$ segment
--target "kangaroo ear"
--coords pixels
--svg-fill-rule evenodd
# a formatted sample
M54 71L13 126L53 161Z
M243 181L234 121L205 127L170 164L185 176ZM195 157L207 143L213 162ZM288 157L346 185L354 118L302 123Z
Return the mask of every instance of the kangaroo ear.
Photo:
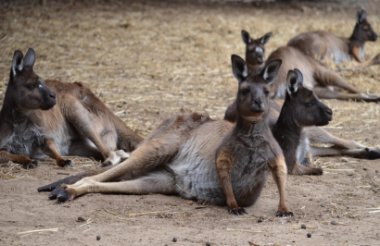
M268 33L264 35L264 36L260 38L260 42L264 45L268 42L270 38L273 34L272 32L268 32Z
M23 55L21 51L17 50L16 50L13 57L12 64L12 72L13 76L15 76L19 73L20 73L23 67L22 58L23 60Z
M303 85L303 75L301 71L299 69L295 68L294 70L297 74L298 78L297 82L298 80L298 87L304 86Z
M366 20L367 20L367 16L366 11L362 9L363 10L359 10L357 14L357 22L358 24Z
M29 67L33 68L36 58L36 54L33 48L29 48L24 58L23 65L25 67Z
M286 82L287 87L286 87L288 95L291 96L295 94L298 90L298 85L297 80L298 82L298 76L296 72L292 70L289 70L287 75Z
M282 63L282 60L280 59L276 59L271 61L267 64L267 65L263 70L261 74L262 77L268 84L272 82L276 77L278 73Z
M245 62L240 56L236 55L232 55L231 58L232 66L232 70L235 77L238 81L239 83L243 81L248 75L248 70L247 66Z
M243 30L242 29L241 34L243 42L247 45L251 43L252 41L252 40L249 33L247 31Z

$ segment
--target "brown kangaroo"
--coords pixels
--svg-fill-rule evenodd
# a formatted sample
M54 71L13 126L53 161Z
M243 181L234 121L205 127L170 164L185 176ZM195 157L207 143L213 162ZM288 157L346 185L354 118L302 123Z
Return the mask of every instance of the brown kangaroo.
M72 166L71 160L62 159L61 155L75 155L93 157L104 160L103 165L116 164L129 156L124 151L133 151L142 139L130 129L119 119L85 86L81 83L64 83L57 81L45 81L33 72L33 68L36 58L35 51L30 48L24 57L20 50L14 53L8 86L5 94L3 106L0 113L0 162L6 162L11 161L23 164L25 168L34 167L39 164L34 158L42 158L48 156L55 159L59 167Z
M243 59L233 54L232 59L233 72L239 83L237 98L238 121L235 126L231 123L223 120L217 121L211 120L207 115L193 114L177 116L166 120L157 127L131 155L126 161L104 172L94 176L84 178L83 174L73 178L65 178L66 181L80 180L73 185L67 184L60 185L63 181L40 187L39 192L54 189L49 198L65 201L90 192L110 193L147 194L151 193L174 194L187 199L198 199L207 201L220 205L227 204L229 213L240 214L247 213L239 206L249 206L255 203L263 188L269 171L271 171L279 190L280 200L277 216L294 215L287 208L285 196L286 171L286 165L281 149L273 137L266 120L269 110L269 96L268 85L275 79L282 61L276 60L269 63L259 75L248 75L248 69ZM108 182L126 179L128 181L116 182Z
M354 28L354 30L350 38L345 38L339 37L331 33L323 31L308 32L300 34L290 40L287 45L294 47L302 51L303 53L322 60L327 56L333 58L335 64L339 65L342 62L347 62L353 57L356 61L360 63L359 68L363 68L372 65L380 63L379 55L370 60L365 62L364 54L365 44L366 41L375 41L379 38L367 20L367 15L365 10L362 10L357 13L357 22Z
M284 98L286 93L286 78L288 71L297 68L301 71L305 79L303 85L307 88L314 91L314 92L319 98L349 100L361 100L373 102L377 102L380 98L375 95L365 93L361 93L358 89L351 85L337 73L328 69L315 59L313 57L306 55L296 48L289 46L281 47L271 53L266 62L278 59L282 59L283 63L280 69L279 74L271 85L271 98ZM254 56L255 50L255 44L253 43L246 48L252 50L252 52L246 52L247 60ZM343 90L348 90L349 93L343 93L337 90Z
M301 72L297 68L294 71L290 70L287 76L287 89L286 98L282 110L273 100L270 105L275 105L271 110L268 119L268 123L272 129L272 133L282 149L286 161L288 173L298 175L321 175L324 171L320 168L312 168L313 163L312 156L348 156L357 158L372 159L380 159L380 152L374 149L369 148L356 142L337 138L321 128L309 126L322 126L327 124L332 118L332 110L322 103L314 93L303 86L303 77ZM225 114L225 119L232 122L236 122L236 103L228 107ZM332 144L332 147L314 147L310 146L310 142L328 144Z

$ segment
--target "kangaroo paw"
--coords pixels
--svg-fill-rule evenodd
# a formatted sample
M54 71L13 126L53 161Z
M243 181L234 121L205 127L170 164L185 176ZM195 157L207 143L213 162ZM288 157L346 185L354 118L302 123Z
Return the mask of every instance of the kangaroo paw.
M31 169L35 168L39 165L39 161L37 160L30 160L30 162L23 164L23 167L26 169Z
M241 215L248 214L244 208L242 208L238 207L240 208L228 208L228 212L231 214L237 215Z

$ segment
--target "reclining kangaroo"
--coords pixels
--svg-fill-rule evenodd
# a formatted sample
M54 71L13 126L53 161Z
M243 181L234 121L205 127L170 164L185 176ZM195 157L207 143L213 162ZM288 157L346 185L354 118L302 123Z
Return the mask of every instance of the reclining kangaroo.
M289 46L285 46L279 48L270 54L266 62L269 62L276 59L280 59L284 62L275 81L271 85L271 98L284 98L286 93L286 78L288 71L297 68L301 71L305 79L303 86L313 91L319 98L349 100L349 99L356 100L372 101L376 102L379 101L379 97L375 95L365 93L361 93L358 89L351 85L337 73L328 69L318 61L312 57L304 54L299 49ZM242 33L242 37L247 47L246 56L246 60L252 60L256 52L256 47L262 47L255 44L250 37L249 33L243 30ZM349 93L343 93L336 90L348 90ZM265 50L260 49L262 54ZM256 64L256 66L264 66L262 65Z
M235 125L227 121L222 120L216 121L211 119L206 115L195 114L181 115L165 120L144 141L131 155L128 159L116 166L106 171L94 176L83 178L83 174L68 178L40 188L39 191L48 191L54 189L49 198L65 201L90 192L110 193L147 194L151 193L174 194L189 199L198 199L208 201L220 205L227 204L229 213L240 214L246 213L242 207L253 205L259 196L267 178L268 171L271 171L279 190L280 200L277 216L294 215L287 208L285 196L286 166L281 149L275 140L266 122L266 118L269 112L269 96L268 86L276 77L281 64L281 60L275 60L269 63L259 75L248 74L248 69L243 59L233 54L231 60L234 74L239 83L239 87L237 95L237 105L238 119ZM109 181L125 180L121 182L109 182ZM69 184L59 185L68 181ZM69 185L78 180L75 184Z
M33 72L33 68L36 58L34 50L30 48L23 59L23 53L17 50L14 54L8 87L5 94L3 106L0 113L0 162L6 162L11 161L23 164L25 168L34 167L39 163L33 158L42 158L48 156L55 159L59 167L72 166L71 160L62 159L61 155L73 155L93 157L104 160L103 165L113 165L128 157L124 151L133 151L143 139L130 129L107 108L89 89L80 83L64 83L57 81L45 81Z
M367 15L365 10L360 10L357 15L357 22L350 38L345 38L339 37L331 33L323 31L308 32L300 34L290 40L287 45L297 48L305 54L315 57L322 60L327 56L332 57L336 65L338 65L342 62L350 61L352 56L359 64L358 68L363 68L380 63L380 53L371 60L365 61L364 55L365 43L367 41L376 41L379 37L367 21Z
M324 105L312 91L303 86L303 77L301 72L297 69L293 70L289 70L287 77L287 89L285 101L281 109L274 101L270 101L272 105L268 119L268 123L272 130L273 135L282 149L285 157L288 173L298 175L320 175L324 173L320 167L316 168L310 167L314 164L312 159L313 155L324 156L333 156L342 155L359 158L372 159L376 159L380 158L380 152L376 150L368 148L356 142L337 138L320 128L311 126L322 126L327 124L332 118L332 113L331 109ZM236 121L236 105L232 104L227 108L224 119L234 122ZM314 147L310 146L310 141L315 143L334 144L334 147Z

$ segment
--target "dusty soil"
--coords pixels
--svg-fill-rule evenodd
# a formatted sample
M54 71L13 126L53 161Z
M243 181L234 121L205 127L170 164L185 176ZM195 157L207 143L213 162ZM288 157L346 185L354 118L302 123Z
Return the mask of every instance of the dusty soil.
M267 47L268 54L299 32L320 29L329 30L343 36L350 36L355 22L355 11L332 8L316 9L305 7L296 9L272 4L262 8L249 4L239 4L168 2L124 2L108 1L104 2L50 1L43 7L36 1L0 3L0 100L4 95L14 50L19 49L26 53L27 47L33 47L37 53L35 72L45 79L50 78L69 82L80 81L87 83L102 100L135 131L145 137L165 116L185 112L208 112L212 118L221 119L226 107L234 98L237 84L231 73L230 54L244 55L244 45L240 37L240 29L248 30L254 37L259 37L269 31L275 32ZM37 193L37 187L84 170L99 168L99 163L90 159L72 157L74 168L59 169L51 159L42 160L38 169L26 170L14 163L2 164L0 168L0 245L205 245L209 242L213 245L380 245L380 213L369 213L369 208L380 207L380 161L359 160L343 157L314 159L326 169L322 177L288 176L287 200L296 218L275 218L279 198L273 180L269 178L261 197L255 205L247 208L249 215L239 217L228 214L226 207L188 201L175 196L153 195L113 195L89 194L63 204L48 200L47 193ZM334 120L326 129L339 136L357 141L373 147L379 147L379 104L330 100L324 102L334 110ZM373 67L361 72L344 72L343 76L364 91L380 94L378 85L380 76L378 67ZM368 18L376 31L380 33L380 16L371 15L371 6L367 6ZM366 57L370 57L380 52L378 43L367 43ZM58 228L55 232L16 234L20 232ZM87 221L77 221L80 216ZM308 229L300 229L305 223ZM260 216L265 220L258 223Z

